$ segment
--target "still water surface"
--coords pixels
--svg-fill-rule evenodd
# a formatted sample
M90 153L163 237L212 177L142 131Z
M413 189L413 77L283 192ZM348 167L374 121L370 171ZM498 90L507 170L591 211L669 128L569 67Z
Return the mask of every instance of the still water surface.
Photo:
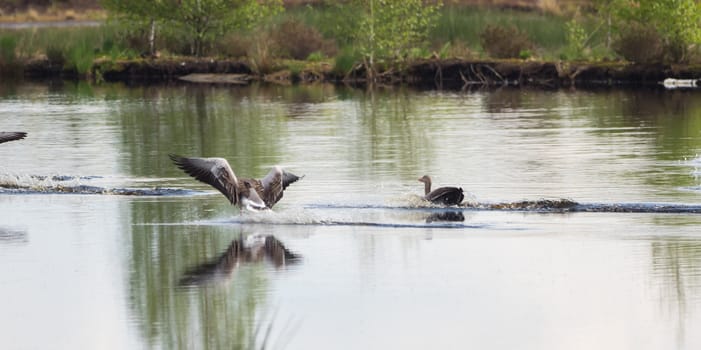
M699 349L701 343L701 214L511 211L452 208L449 212L463 221L433 221L426 218L443 211L421 205L419 176L429 173L437 185L460 185L472 203L496 203L565 198L581 203L698 205L701 201L701 97L697 92L649 90L574 91L508 90L461 92L414 91L399 89L370 92L330 86L276 86L222 87L185 85L138 87L104 84L25 84L0 86L0 130L29 132L27 139L0 144L0 347L10 349L161 349L180 348L389 349ZM290 186L273 213L241 213L212 188L191 179L170 163L167 154L227 157L238 176L263 176L274 163L306 177ZM279 242L277 253L261 253L257 259L235 255L235 246L268 236Z

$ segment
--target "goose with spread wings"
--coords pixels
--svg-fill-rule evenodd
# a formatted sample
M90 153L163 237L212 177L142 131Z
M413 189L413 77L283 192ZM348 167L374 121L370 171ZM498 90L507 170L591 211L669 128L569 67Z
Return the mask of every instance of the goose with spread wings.
M27 132L0 132L0 143L23 139L27 136Z
M227 160L222 158L208 158L186 157L170 154L170 159L184 172L198 180L214 187L226 197L232 205L236 205L243 209L271 209L283 196L283 191L291 184L298 181L301 177L285 171L280 166L274 166L263 179L237 178Z
M430 176L425 175L417 180L424 183L425 191L424 199L429 201L435 204L439 204L448 206L453 205L459 205L463 201L464 197L462 188L458 187L441 187L432 191L431 188L432 182Z

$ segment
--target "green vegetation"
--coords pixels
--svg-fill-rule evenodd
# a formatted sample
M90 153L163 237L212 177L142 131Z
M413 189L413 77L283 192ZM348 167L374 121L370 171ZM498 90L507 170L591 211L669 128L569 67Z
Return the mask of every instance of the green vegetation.
M361 0L354 6L363 14L355 32L356 44L363 57L367 74L369 80L375 79L377 59L383 58L401 62L405 59L412 48L420 47L421 43L427 37L428 32L435 23L437 10L442 6L440 2L434 5L424 4L423 0Z
M639 63L684 62L698 63L701 59L698 52L701 42L701 9L695 0L634 0L637 6L630 6L630 0L594 0L563 10L520 11L456 5L455 1L443 7L440 1L406 0L356 0L333 2L321 1L311 5L282 7L283 0L167 0L148 2L137 0L101 0L111 17L106 25L96 28L64 28L13 30L0 30L0 69L35 58L45 57L51 62L83 75L90 75L92 61L96 59L115 61L143 57L204 56L245 60L256 73L265 74L281 69L295 72L303 70L298 63L286 67L287 62L308 61L342 76L359 71L372 81L387 70L401 69L411 60L431 57L446 58L455 57L471 59L510 58L533 60L586 60L593 61L623 59Z
M217 38L230 31L249 28L261 20L282 11L282 0L176 0L150 1L136 0L102 0L103 5L117 16L120 20L134 24L148 25L150 39L152 43L157 28L162 26L162 30L191 44L191 55L200 56L204 53L204 46Z
M636 0L637 6L630 6L630 2L626 0L600 0L599 8L601 12L609 15L613 20L613 25L619 30L619 51L626 59L637 61L642 57L637 57L635 50L620 50L625 46L633 46L638 45L644 48L650 45L643 40L634 42L626 42L626 40L634 40L638 36L637 31L643 29L650 33L654 42L652 46L661 45L661 52L659 57L650 57L646 55L645 59L652 59L656 61L677 62L684 62L690 59L690 48L701 43L701 5L695 0Z

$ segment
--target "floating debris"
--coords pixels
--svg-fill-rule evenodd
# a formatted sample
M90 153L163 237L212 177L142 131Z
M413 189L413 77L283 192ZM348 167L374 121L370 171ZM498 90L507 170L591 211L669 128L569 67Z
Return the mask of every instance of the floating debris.
M663 86L668 89L687 88L694 88L698 87L699 81L698 79L682 79L666 78L662 83Z

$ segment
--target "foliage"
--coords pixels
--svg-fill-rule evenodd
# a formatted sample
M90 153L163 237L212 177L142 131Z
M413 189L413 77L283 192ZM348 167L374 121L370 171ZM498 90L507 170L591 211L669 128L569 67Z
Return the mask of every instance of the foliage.
M76 70L78 74L83 75L88 75L91 67L95 58L95 51L93 47L86 43L77 43L67 49L68 53L66 58L67 60L66 65Z
M322 52L328 56L335 55L337 50L333 41L324 39L320 32L316 29L296 19L291 18L282 22L273 29L272 36L277 46L281 50L280 54L285 57L301 60L305 59L311 54L315 52Z
M307 56L306 60L312 62L321 62L328 56L323 53L324 52L316 51L314 52L313 52Z
M664 59L665 53L665 49L663 39L654 28L636 23L632 23L623 29L618 37L612 44L615 51L629 61L641 63L655 63L660 62Z
M339 46L344 47L353 45L356 37L355 31L362 16L362 10L357 3L351 3L339 1L329 1L320 6L295 6L286 9L284 16L289 19L298 20L314 28L320 32L325 39L333 39Z
M579 22L573 19L566 23L567 43L566 52L570 58L581 58L585 56L585 50L587 46L588 36L585 29Z
M14 37L8 36L0 37L0 65L10 65L14 63L16 59L16 55L17 39Z
M430 30L434 25L438 17L438 11L442 5L440 1L433 5L425 3L421 0L357 0L356 5L363 15L356 29L356 42L367 63L368 71L371 75L374 70L376 58L388 58L401 60L406 57L410 49L421 44L427 37Z
M356 51L347 47L346 49L341 50L335 58L333 72L340 75L346 75L350 73L353 69L356 63L360 58L361 55Z
M662 40L665 52L665 59L676 62L685 60L690 45L701 43L701 5L695 0L637 0L633 1L627 0L599 0L600 10L611 13L622 35L636 35L632 33L624 33L623 31L639 26L652 28L658 33Z
M515 58L520 57L522 52L530 52L533 46L527 34L521 31L517 28L513 26L487 25L481 35L481 44L485 51L491 56L497 58Z
M267 74L273 71L274 67L273 51L275 50L275 43L271 36L270 32L261 30L256 32L251 39L250 45L247 50L246 55L248 57L252 70L260 74Z
M283 10L282 0L169 0L153 1L131 0L103 0L103 5L121 19L144 25L156 23L163 30L186 39L190 43L192 54L199 56L203 54L206 45L210 44L217 38L234 29L249 28L262 19L277 14Z
M52 65L62 66L66 63L66 58L63 49L55 44L52 44L45 49L46 56L48 60Z

